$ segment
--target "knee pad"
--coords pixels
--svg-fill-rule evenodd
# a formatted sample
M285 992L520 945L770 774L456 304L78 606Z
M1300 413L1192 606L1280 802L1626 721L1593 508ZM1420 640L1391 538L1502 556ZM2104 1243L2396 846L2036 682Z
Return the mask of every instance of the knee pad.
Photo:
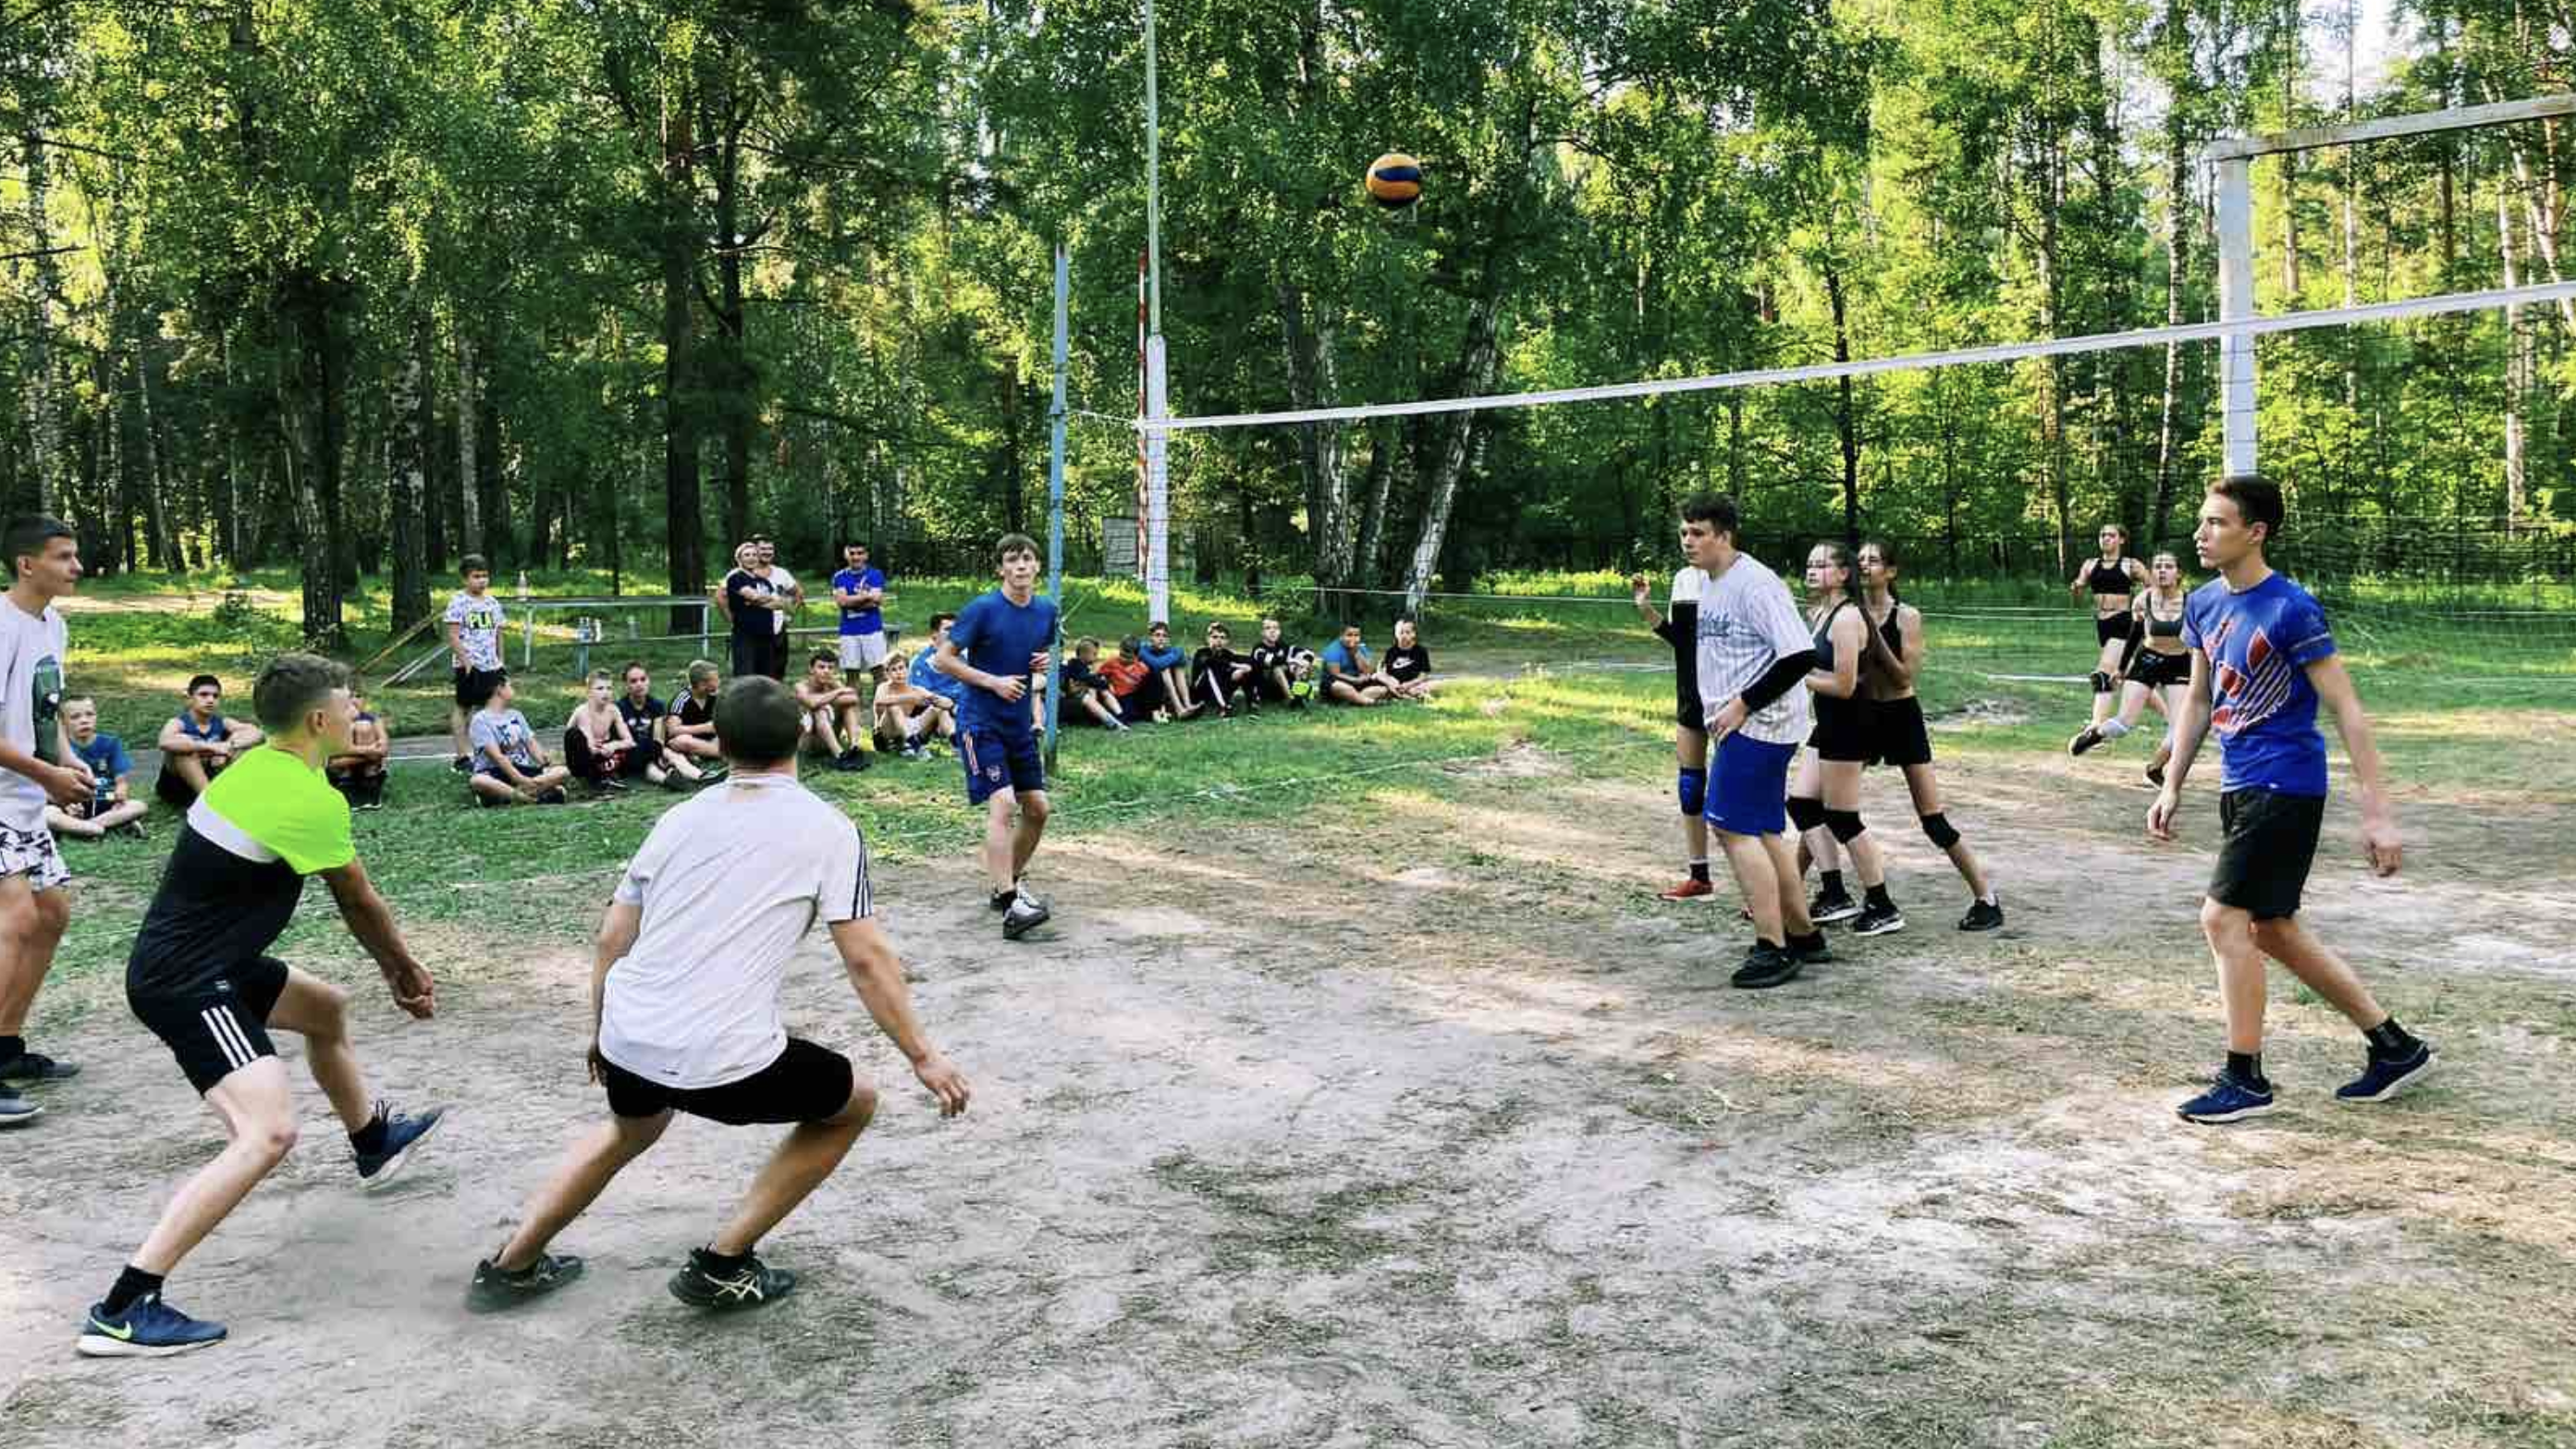
M1946 820L1946 814L1936 813L1919 816L1925 836L1937 847L1946 851L1961 838L1959 832Z
M1803 832L1826 824L1828 813L1819 799L1792 795L1786 800L1786 811L1796 830Z
M2107 672L2098 670L2089 675L2092 692L2098 694L2111 692L2114 686L2112 676Z
M1696 817L1702 814L1705 806L1707 773L1705 769L1683 767L1678 769L1676 779L1677 797L1682 815Z
M1857 810L1841 810L1827 809L1822 812L1825 824L1836 840L1847 845L1865 832L1866 826Z

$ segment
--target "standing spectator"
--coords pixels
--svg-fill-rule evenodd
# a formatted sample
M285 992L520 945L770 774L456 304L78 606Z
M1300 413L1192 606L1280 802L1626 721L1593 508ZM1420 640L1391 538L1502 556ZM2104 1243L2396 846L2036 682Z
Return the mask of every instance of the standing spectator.
M386 722L368 707L363 690L352 677L349 690L353 712L347 750L331 755L326 762L326 778L347 800L354 810L381 810L390 756L390 730Z
M865 771L872 763L861 743L862 704L857 691L845 685L836 671L837 656L834 650L816 649L810 657L808 673L793 686L793 693L806 715L805 737L822 748L838 770Z
M11 1083L56 1081L76 1075L78 1067L26 1049L22 1026L55 955L71 909L62 885L68 876L45 819L45 807L95 799L96 780L70 749L59 716L68 633L55 601L73 593L83 572L71 527L49 517L27 515L12 519L0 534L0 553L13 573L6 604L0 606L0 1126L23 1124L40 1113Z
M186 810L216 776L242 752L258 744L262 737L257 727L246 721L229 721L219 712L224 688L215 676L201 673L189 681L185 708L164 727L157 742L164 758L155 786L157 796L180 810Z
M1394 642L1383 658L1380 678L1390 685L1396 697L1416 701L1428 700L1435 688L1430 653L1420 642L1415 621L1407 618L1398 620L1394 626Z
M622 670L624 689L617 697L616 707L638 749L648 754L647 778L660 785L671 779L687 786L703 783L702 773L690 759L671 746L673 719L665 702L650 693L650 672L641 661L630 661Z
M761 570L759 544L747 540L735 550L736 567L724 578L717 596L718 607L728 620L732 671L736 678L770 673L770 654L777 638L779 601Z
M516 802L562 804L569 798L564 785L571 771L549 760L523 714L514 708L515 689L505 674L495 685L483 708L474 716L469 734L476 751L476 771L468 780L474 794L484 805L499 806Z
M853 541L843 544L845 566L831 578L831 588L840 613L838 648L841 669L854 685L862 675L880 686L888 679L889 642L884 631L882 609L887 581L882 571L869 564L870 550L865 543Z
M1123 733L1129 728L1120 707L1120 701L1109 681L1099 671L1099 642L1092 638L1084 638L1075 645L1073 659L1066 664L1062 673L1068 711L1076 722L1086 719L1102 727Z
M713 706L719 686L719 673L714 663L697 659L687 667L687 691L668 718L664 735L672 754L697 771L700 783L714 783L727 774L713 720Z
M1390 685L1378 676L1377 666L1364 643L1359 624L1346 624L1338 638L1325 647L1318 659L1322 674L1318 693L1327 703L1368 706L1385 704L1392 696Z
M1247 656L1236 654L1230 647L1230 629L1221 622L1212 622L1206 628L1205 643L1192 657L1190 675L1194 696L1215 709L1221 716L1230 717L1240 712L1259 713L1254 663Z
M504 667L499 640L507 619L501 601L490 593L491 571L487 560L479 554L466 554L459 560L462 591L452 598L444 616L454 682L451 734L455 752L454 769L461 774L474 770L468 727L470 715L482 707Z
M1204 706L1190 691L1188 656L1171 643L1168 623L1157 621L1150 625L1145 642L1138 655L1155 676L1173 717L1177 719L1195 718Z
M754 535L758 552L758 571L769 589L774 600L771 638L766 673L773 678L785 682L792 639L791 630L795 616L805 602L802 586L790 572L776 563L776 544L765 535Z
M897 650L887 657L888 680L873 695L874 738L880 750L898 750L909 760L928 758L928 744L955 736L955 697L916 682L923 671L910 654ZM928 671L945 683L955 684L934 670Z
M95 702L82 696L63 700L60 715L71 753L89 769L96 783L89 799L61 806L46 805L46 823L56 835L96 839L114 831L142 839L144 832L141 821L149 805L129 798L129 778L133 763L120 737L97 729L98 714Z
M1254 669L1254 697L1260 702L1289 704L1294 708L1304 709L1305 699L1296 686L1299 682L1296 650L1285 641L1280 621L1274 617L1264 617L1260 622L1260 639L1251 652L1250 659Z

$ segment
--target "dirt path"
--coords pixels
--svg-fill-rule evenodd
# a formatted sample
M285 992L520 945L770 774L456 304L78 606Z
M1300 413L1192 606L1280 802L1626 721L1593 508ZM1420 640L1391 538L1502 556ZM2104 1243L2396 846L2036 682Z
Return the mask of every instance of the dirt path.
M871 1062L889 1104L842 1174L767 1245L808 1290L748 1321L692 1318L660 1286L757 1160L758 1136L684 1122L561 1245L592 1256L592 1277L550 1305L496 1322L462 1313L464 1277L598 1098L580 1083L581 954L552 949L469 963L468 942L437 940L446 1012L408 1027L368 996L361 1050L394 1096L454 1103L452 1125L393 1194L361 1198L309 1090L305 1145L175 1281L177 1302L234 1324L231 1344L166 1364L80 1361L69 1352L80 1312L211 1137L184 1084L99 985L67 1042L91 1067L39 1125L1 1137L0 1412L17 1443L167 1442L252 1446L805 1442L918 1445L1454 1445L2544 1445L2576 1436L2576 1355L2560 1330L2576 1281L2576 1115L2563 1086L2576 1032L2558 921L2571 814L2404 807L2420 847L2402 884L2369 882L2344 860L2352 821L2334 814L2312 914L2451 1059L2448 1079L2402 1107L2336 1111L2323 1098L2357 1059L2354 1037L2315 1005L2276 1001L2272 1058L2288 1110L2239 1131L2185 1131L2169 1112L2211 1062L2218 1021L2190 918L2214 819L2187 821L2195 848L2153 853L2135 843L2145 798L2054 762L1954 779L1953 815L1995 862L2013 924L1997 938L1960 937L1955 884L1918 836L1890 838L1911 927L1774 994L1722 989L1738 936L1728 909L1651 902L1669 869L1669 799L1517 753L1435 795L1397 784L1407 817L1373 829L1180 827L1048 853L1060 921L1048 943L1005 948L962 869L896 869L881 886L926 1019L979 1087L973 1115L943 1126L819 958L793 978L792 1019Z

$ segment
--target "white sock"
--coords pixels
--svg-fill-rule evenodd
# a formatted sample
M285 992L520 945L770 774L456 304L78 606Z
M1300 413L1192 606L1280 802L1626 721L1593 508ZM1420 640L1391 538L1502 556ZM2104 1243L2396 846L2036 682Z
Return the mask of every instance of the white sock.
M2105 739L2118 739L2130 732L2132 727L2115 717L2106 720L2096 727L2099 734Z

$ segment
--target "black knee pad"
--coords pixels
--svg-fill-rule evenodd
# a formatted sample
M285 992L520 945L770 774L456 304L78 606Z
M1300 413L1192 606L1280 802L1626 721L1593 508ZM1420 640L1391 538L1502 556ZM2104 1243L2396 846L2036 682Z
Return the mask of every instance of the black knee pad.
M1798 831L1803 832L1824 825L1827 819L1827 813L1820 799L1792 795L1786 800L1786 812Z
M1945 814L1936 813L1919 816L1925 836L1937 847L1946 851L1960 839L1960 834L1947 820Z
M2090 675L2090 681L2093 692L2098 694L2111 692L2114 686L2112 676L2107 672L2097 670Z
M1823 813L1825 824L1835 838L1847 846L1865 831L1866 827L1859 813L1855 810L1842 810L1826 809Z

